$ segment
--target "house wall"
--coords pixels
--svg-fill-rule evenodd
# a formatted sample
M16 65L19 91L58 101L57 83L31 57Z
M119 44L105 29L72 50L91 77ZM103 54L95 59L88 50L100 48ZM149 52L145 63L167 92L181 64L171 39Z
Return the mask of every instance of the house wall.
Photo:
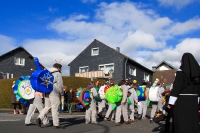
M165 86L170 85L174 82L175 78L175 76L176 70L165 70L161 71L155 71L154 75L153 76L153 81L155 81L157 77L160 81L161 80L162 83L163 81L164 85Z
M149 75L149 82L147 86L150 87L152 84L153 72L149 70L144 68L145 67L142 67L139 65L131 61L129 61L127 62L126 71L126 78L131 78L133 80L137 80L137 85L141 85L144 81L144 73L150 74ZM129 73L129 70L130 66L136 68L136 76L134 76Z
M31 67L34 70L36 70L36 67L32 57L23 50L22 49L18 49L5 55L0 58L0 72L6 73L13 74L14 79L15 77L26 76L30 76L33 71L31 71ZM15 56L16 57L24 58L25 60L25 65L23 66L19 65L15 65L14 60Z
M156 69L157 71L168 70L172 70L171 67L170 69L168 65L163 65L161 66Z
M103 64L107 64L114 63L114 66L113 81L118 82L125 77L123 77L124 67L124 57L115 51L116 50L111 49L100 42L98 41L94 41L83 51L71 62L70 67L70 76L72 76L76 75L74 74L79 72L79 67L85 66L89 66L89 71L94 71L99 69L99 65ZM95 56L91 56L91 52L92 48L97 48L95 47L99 47L99 55Z

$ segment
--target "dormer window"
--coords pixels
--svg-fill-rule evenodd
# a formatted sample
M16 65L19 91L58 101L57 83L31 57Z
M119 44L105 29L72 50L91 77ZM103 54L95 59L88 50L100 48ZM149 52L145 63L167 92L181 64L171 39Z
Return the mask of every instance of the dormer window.
M25 59L23 58L19 58L15 57L14 63L16 64L14 65L19 65L24 66L25 64Z
M91 56L94 56L99 55L99 48L98 47L96 48L92 48L91 52Z

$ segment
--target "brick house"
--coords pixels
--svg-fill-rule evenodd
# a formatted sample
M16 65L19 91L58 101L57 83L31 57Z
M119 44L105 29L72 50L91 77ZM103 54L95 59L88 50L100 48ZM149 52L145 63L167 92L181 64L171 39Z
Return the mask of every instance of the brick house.
M173 83L175 78L175 74L177 70L178 69L174 67L165 61L162 61L162 62L157 65L158 66L153 66L152 68L154 72L153 77L153 82L154 82L156 78L157 78L163 82L164 84L164 86L169 86Z

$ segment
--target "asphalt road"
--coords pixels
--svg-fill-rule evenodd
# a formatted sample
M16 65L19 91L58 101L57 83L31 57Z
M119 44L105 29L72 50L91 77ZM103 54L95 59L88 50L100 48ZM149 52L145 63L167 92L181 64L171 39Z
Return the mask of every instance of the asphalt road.
M60 124L66 127L63 129L56 129L52 126L45 128L41 128L36 125L26 126L24 124L24 120L26 115L14 115L12 111L0 110L0 133L56 133L54 132L63 133L127 133L131 132L138 133L148 133L153 132L158 133L164 130L164 121L157 124L158 123L150 123L149 119L145 120L141 120L135 123L131 124L123 124L120 126L115 126L115 122L111 121L106 122L101 119L97 119L99 120L99 124L85 124L84 113L85 112L77 113L75 112L71 114L65 113L61 113L60 116ZM38 115L36 112L32 120L35 125L35 121ZM52 121L51 115L50 113L48 114L50 121ZM148 109L147 114L148 116L150 113L150 109Z

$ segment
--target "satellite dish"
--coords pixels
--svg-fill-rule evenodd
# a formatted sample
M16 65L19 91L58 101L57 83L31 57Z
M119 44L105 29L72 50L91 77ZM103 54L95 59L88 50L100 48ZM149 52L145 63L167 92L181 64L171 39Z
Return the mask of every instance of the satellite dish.
M109 72L108 69L105 69L104 72L106 74L110 73Z

